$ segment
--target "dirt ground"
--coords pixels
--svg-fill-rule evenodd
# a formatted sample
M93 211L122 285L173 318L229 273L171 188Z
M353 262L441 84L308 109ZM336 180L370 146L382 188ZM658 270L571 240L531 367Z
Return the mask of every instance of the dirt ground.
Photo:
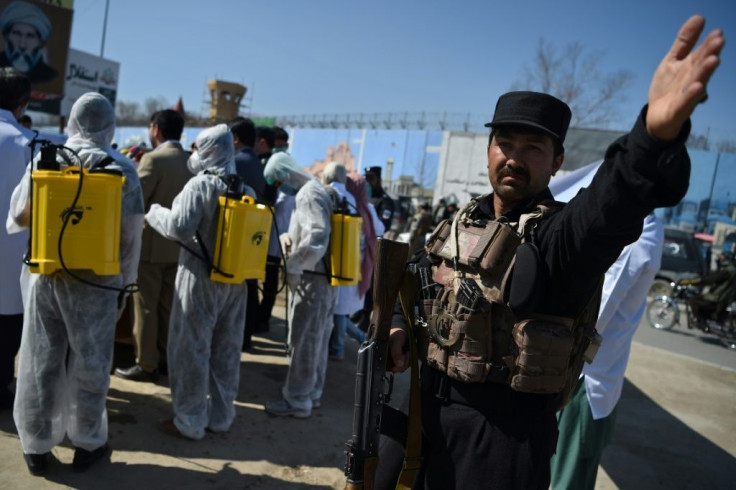
M102 462L83 474L71 473L72 448L68 440L52 451L56 460L45 478L32 477L27 473L10 411L0 412L0 480L4 489L78 488L83 489L129 489L139 482L148 488L165 489L343 489L344 447L351 433L356 343L349 339L344 362L330 361L322 406L308 419L274 418L263 411L264 402L277 399L288 366L283 347L285 331L283 321L275 321L269 333L254 338L254 351L243 354L236 420L227 434L207 434L204 440L196 442L168 436L158 429L158 421L171 416L170 393L164 377L157 384L132 382L113 377L108 398L110 443L114 450L110 462ZM597 489L628 488L666 489L685 488L733 488L736 463L736 373L635 343L620 408L616 435L601 464ZM118 343L117 356L123 367L131 362L132 348ZM406 377L396 382L397 393L406 388Z

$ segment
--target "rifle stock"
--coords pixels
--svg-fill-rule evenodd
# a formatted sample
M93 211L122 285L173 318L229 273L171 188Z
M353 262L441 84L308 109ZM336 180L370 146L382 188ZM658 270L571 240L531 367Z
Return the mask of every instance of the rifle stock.
M379 238L374 266L374 302L367 340L359 348L356 375L355 394L352 438L347 444L345 473L347 478L346 488L353 490L373 488L374 477L378 464L378 447L383 407L388 400L388 394L382 390L384 384L389 357L388 352L388 342L394 307L400 287L408 254L408 244Z

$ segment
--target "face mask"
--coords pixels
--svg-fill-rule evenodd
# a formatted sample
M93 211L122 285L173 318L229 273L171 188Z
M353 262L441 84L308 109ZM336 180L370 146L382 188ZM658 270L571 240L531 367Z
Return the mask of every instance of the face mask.
M293 196L297 195L298 190L287 184L283 183L282 183L279 187L278 189L285 194L289 196Z
M367 197L368 199L372 198L373 191L372 186L368 185L366 185L366 191Z
M197 175L200 171L204 170L203 163L199 157L198 152L194 152L188 159L187 164L188 169L192 174Z

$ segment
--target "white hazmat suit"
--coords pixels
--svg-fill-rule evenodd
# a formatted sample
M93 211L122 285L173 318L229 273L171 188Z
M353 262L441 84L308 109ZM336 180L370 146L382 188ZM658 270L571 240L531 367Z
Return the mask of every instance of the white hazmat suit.
M246 284L228 284L210 280L210 266L201 259L183 248L180 253L170 320L167 350L169 376L174 414L173 422L180 433L191 439L203 439L206 427L215 432L223 432L229 429L235 416L234 401L238 392L240 368L240 358L246 310ZM163 236L180 242L193 251L201 255L202 251L194 236L199 232L211 261L215 246L218 217L218 198L227 191L227 185L221 178L235 173L233 138L226 125L221 124L200 132L196 139L197 151L188 159L189 170L196 174L175 198L170 210L154 203L145 217L149 225ZM247 187L247 194L255 198L253 190Z
M327 364L327 346L330 336L337 289L331 286L329 279L326 275L325 256L329 244L331 215L333 205L331 195L318 181L303 169L287 153L275 153L269 160L264 170L264 176L269 183L280 182L279 189L288 194L296 192L295 209L291 219L288 234L291 244L286 266L292 296L289 311L289 322L290 326L288 342L291 355L287 378L282 390L283 401L266 405L266 410L275 415L292 415L303 418L310 416L313 402L321 398Z
M107 417L105 405L113 352L115 328L118 312L118 292L97 288L80 282L62 270L48 275L32 274L24 265L21 278L24 306L24 323L19 362L17 391L14 409L14 418L25 454L43 454L62 441L66 433L75 447L90 451L100 448L106 443L108 434ZM111 155L116 160L106 168L120 170L125 178L122 195L120 246L120 275L98 276L88 270L74 270L75 274L93 283L119 288L135 282L140 248L144 209L140 184L134 165L110 147L115 127L114 110L108 100L100 94L88 93L79 98L71 109L66 146L76 151L84 167L89 168ZM8 232L20 231L26 226L29 198L30 164L26 174L13 193L7 224ZM76 157L64 150L75 163Z

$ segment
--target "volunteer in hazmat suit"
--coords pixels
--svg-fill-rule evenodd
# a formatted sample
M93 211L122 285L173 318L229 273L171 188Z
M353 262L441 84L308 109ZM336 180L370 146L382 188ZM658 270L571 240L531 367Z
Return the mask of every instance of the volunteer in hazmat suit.
M328 351L330 360L342 360L344 356L345 338L347 325L350 321L348 315L353 313L362 308L363 303L358 295L358 284L347 286L339 286L333 315L333 325L330 338ZM340 206L344 206L347 213L356 214L358 210L355 197L346 189L347 172L345 166L336 162L330 162L324 169L322 173L322 182L332 190Z
M31 274L25 265L21 275L24 309L24 322L18 369L17 393L14 408L14 417L27 464L32 474L40 475L46 472L50 450L68 435L75 449L73 469L81 472L99 459L109 454L107 416L105 406L114 345L115 326L123 296L118 291L98 288L75 279L63 270L46 275ZM89 282L113 288L121 288L136 281L144 212L140 183L133 163L110 147L115 127L114 109L105 97L96 93L87 93L78 99L71 109L66 146L75 152L62 150L72 162L89 169L111 156L115 160L106 167L121 171L125 179L122 191L120 246L120 275L99 276L88 270L74 270L74 274ZM28 171L13 193L7 223L8 232L18 231L29 225L30 164ZM56 157L63 167L67 163L60 157Z
M264 171L264 177L269 184L275 185L284 193L296 196L295 209L291 219L288 233L281 236L282 247L287 251L286 270L289 289L292 294L288 320L290 325L288 343L291 357L286 382L282 387L282 400L266 403L265 410L274 415L302 418L310 417L312 409L319 406L327 363L327 346L330 335L337 288L331 287L326 265L329 258L325 256L329 245L330 221L333 205L331 195L318 181L303 169L287 153L276 153L270 157Z
M210 280L210 263L215 246L218 217L218 198L226 193L228 186L222 178L235 174L234 151L232 135L225 123L201 131L196 140L197 149L188 160L189 171L196 174L173 200L171 210L154 203L145 217L148 225L165 237L182 243L186 248L181 248L175 284L175 292L171 311L167 349L168 369L174 415L173 419L163 421L161 427L165 432L197 440L203 439L206 428L217 433L229 430L235 415L234 403L239 385L240 359L246 308L247 284L229 284ZM241 191L255 198L254 190L241 184Z

